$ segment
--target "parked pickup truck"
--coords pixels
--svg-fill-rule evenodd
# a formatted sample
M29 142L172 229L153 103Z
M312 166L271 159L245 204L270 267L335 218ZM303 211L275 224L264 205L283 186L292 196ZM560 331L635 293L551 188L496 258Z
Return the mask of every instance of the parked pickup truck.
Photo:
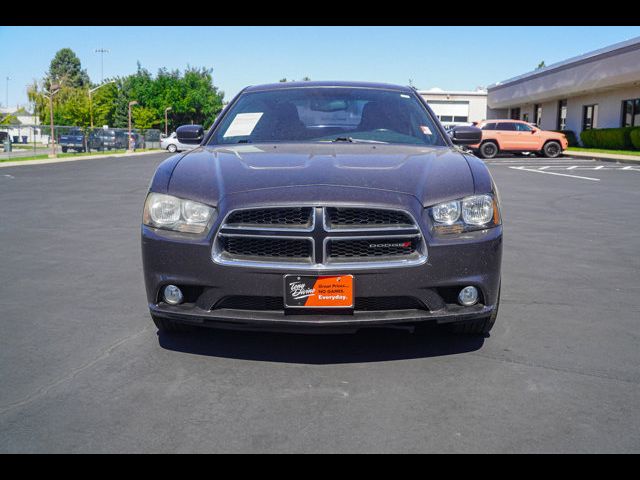
M69 150L74 150L77 152L86 152L85 136L80 128L75 128L70 130L67 134L60 135L59 139L59 143L61 147L63 152L65 153Z
M89 137L89 149L100 151L116 149L119 147L118 142L116 130L112 129L106 129L102 130L96 130L91 133Z

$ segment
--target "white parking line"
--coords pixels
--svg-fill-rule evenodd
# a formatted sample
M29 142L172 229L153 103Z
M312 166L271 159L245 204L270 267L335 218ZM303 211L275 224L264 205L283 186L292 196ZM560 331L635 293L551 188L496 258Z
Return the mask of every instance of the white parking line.
M553 172L546 171L544 170L530 169L523 167L514 166L510 166L509 168L521 171L524 171L536 173L552 175L568 177L587 180L592 181L600 181L600 179L596 178L580 176L565 174Z

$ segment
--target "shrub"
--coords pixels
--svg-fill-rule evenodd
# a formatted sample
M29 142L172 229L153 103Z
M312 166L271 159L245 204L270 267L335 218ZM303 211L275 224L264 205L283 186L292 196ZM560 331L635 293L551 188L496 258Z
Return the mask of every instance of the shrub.
M635 149L639 149L640 151L640 127L633 129L630 134L630 139L632 144Z
M570 130L553 130L556 132L561 133L565 135L568 141L569 146L578 146L578 143L577 138L574 131Z
M593 129L585 130L581 132L580 137L583 146L590 148L613 149L623 150L633 148L630 136L631 132L635 129L632 127L624 127L622 128L615 128Z

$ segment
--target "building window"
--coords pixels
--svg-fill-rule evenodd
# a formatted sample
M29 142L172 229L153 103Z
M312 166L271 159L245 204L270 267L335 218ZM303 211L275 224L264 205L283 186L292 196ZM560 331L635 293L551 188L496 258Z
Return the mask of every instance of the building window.
M623 127L640 126L640 99L633 99L629 100L624 100L622 103L622 121L621 126Z
M563 99L558 102L558 109L557 126L557 130L561 130L561 131L566 129L567 106L567 100Z
M517 108L512 108L510 111L510 119L515 120L520 120L520 109L519 107Z
M596 127L597 114L598 104L588 105L583 106L583 113L582 130L586 130L591 129Z
M540 127L542 119L542 106L539 104L535 104L534 107L534 123L539 127Z
M454 116L453 122L468 122L468 117L466 116Z

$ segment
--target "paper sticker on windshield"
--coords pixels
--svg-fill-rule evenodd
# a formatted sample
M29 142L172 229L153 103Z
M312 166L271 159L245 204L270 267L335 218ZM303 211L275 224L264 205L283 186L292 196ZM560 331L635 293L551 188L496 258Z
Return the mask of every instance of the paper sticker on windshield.
M258 112L254 113L241 113L237 114L227 129L223 136L224 137L246 136L251 134L263 114L262 112Z
M427 135L431 135L432 133L428 126L423 126L425 125L421 126L420 127L420 128L423 134Z

